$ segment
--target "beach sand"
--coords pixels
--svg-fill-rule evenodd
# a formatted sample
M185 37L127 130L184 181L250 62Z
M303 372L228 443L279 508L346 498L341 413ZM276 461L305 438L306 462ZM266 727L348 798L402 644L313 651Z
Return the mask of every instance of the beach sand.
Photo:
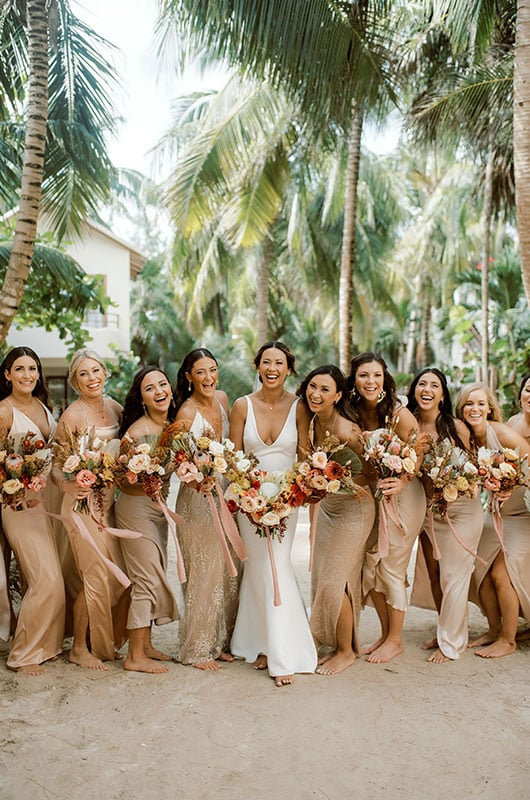
M387 664L373 665L360 658L354 666L338 676L298 675L292 687L275 688L269 676L238 660L211 674L173 663L165 676L125 672L117 661L104 674L69 665L66 654L49 665L46 675L30 678L10 672L5 668L6 646L0 650L0 759L0 799L5 800L137 800L215 799L284 800L413 799L527 797L530 790L529 748L530 736L529 647L522 644L514 655L496 660L479 659L469 650L457 663L429 664L419 644L434 633L434 613L410 607L405 620L404 654ZM296 533L294 561L304 595L309 601L307 519L304 515ZM178 623L154 629L154 643L172 654L176 653ZM361 617L361 640L368 643L379 635L375 611L367 607ZM480 612L470 605L470 627L474 635L485 630ZM176 584L174 553L171 549L169 572Z

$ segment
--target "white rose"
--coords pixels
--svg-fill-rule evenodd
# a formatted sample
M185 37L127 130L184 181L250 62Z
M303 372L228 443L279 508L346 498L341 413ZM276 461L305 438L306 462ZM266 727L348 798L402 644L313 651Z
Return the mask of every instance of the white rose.
M152 471L152 462L150 456L145 452L140 452L140 453L133 455L128 464L128 468L132 473L137 474L144 472Z
M150 454L151 450L151 446L148 442L139 443L136 447L138 453L143 454Z
M224 447L222 443L215 441L211 441L208 449L210 453L214 456L223 456L224 452Z
M225 448L228 452L233 452L235 449L235 444L229 439L223 439L223 444Z
M279 494L280 490L279 486L272 482L264 482L260 487L259 491L262 495L268 499L274 498Z
M238 472L244 473L245 472L249 469L250 465L250 460L247 458L242 458L237 461L235 465Z
M502 462L499 466L500 471L503 476L512 477L516 477L516 471L513 465L505 462Z
M71 454L65 461L63 465L63 472L70 473L74 471L80 463L81 460L79 456L75 454Z
M335 479L328 481L327 488L327 492L330 493L335 493L339 492L340 488L340 481L336 479Z
M20 491L24 489L24 485L17 479L10 479L5 481L2 488L5 493L9 495L13 495Z
M265 526L272 527L277 527L280 523L280 517L276 512L270 511L261 517L261 524Z
M213 467L214 471L222 474L226 472L227 466L227 462L222 456L216 455L213 460Z

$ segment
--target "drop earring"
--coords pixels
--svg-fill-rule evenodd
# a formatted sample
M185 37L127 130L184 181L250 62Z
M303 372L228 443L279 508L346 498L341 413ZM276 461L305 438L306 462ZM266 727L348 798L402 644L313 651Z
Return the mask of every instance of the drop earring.
M351 400L355 401L357 399L358 395L355 385L350 392L350 396Z
M381 403L386 396L386 392L383 388L378 396L377 401L378 404Z

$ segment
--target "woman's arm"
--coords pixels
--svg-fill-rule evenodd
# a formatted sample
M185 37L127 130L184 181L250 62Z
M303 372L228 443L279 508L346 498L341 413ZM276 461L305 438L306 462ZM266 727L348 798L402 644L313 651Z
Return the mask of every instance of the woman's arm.
M243 449L243 436L246 419L247 405L246 397L241 397L234 402L230 416L230 424L229 437L239 451Z

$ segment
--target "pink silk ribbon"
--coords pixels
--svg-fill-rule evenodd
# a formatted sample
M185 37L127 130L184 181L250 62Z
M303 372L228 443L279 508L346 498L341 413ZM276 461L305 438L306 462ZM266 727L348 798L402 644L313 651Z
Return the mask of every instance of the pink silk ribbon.
M215 484L219 500L219 514L223 529L226 536L230 542L238 558L242 561L247 560L247 555L238 529L234 519L228 508L223 496L223 492L217 480Z
M218 536L221 549L225 560L229 575L232 577L237 577L237 571L228 547L226 536L215 502L213 495L209 492L206 493L215 529ZM220 503L224 501L220 498Z
M310 505L309 510L310 526L309 539L310 551L308 572L311 572L313 565L314 548L316 532L316 528L318 517L320 503L315 503Z
M184 523L184 519L179 515L171 511L161 499L159 495L156 495L154 499L160 508L168 524L169 529L173 535L176 552L176 569L178 578L180 583L185 583L187 579L184 562L179 543L176 530L176 524L180 525Z
M269 557L271 566L274 594L274 606L281 606L281 597L279 587L277 571L274 556L269 526L264 526L265 528Z

